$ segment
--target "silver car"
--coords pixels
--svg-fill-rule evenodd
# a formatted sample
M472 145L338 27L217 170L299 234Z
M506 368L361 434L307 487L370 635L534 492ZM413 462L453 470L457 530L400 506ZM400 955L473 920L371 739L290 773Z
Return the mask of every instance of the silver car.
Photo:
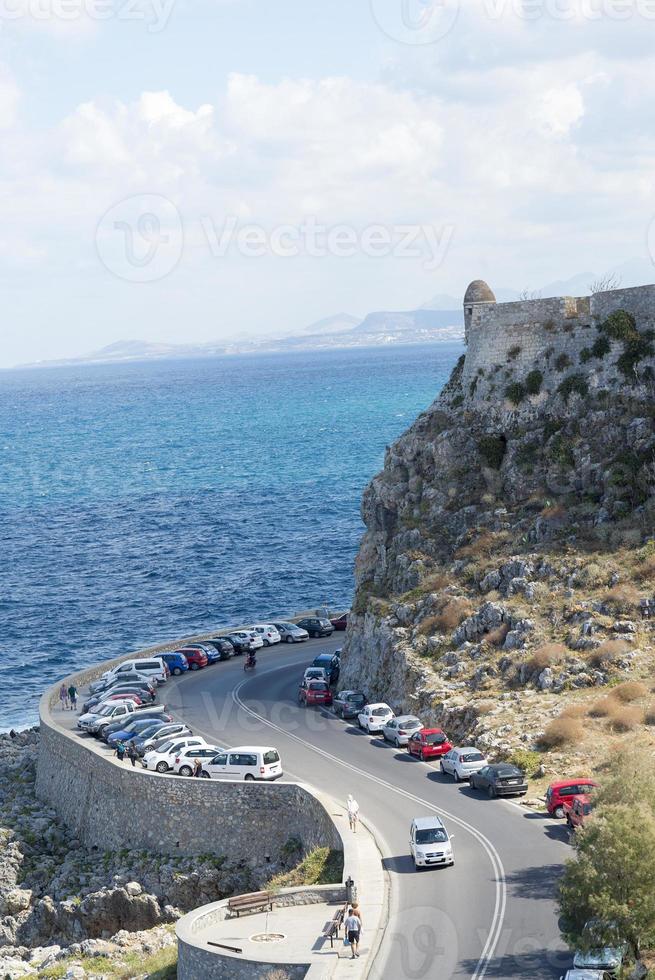
M309 637L308 631L289 622L278 622L271 624L278 630L282 642L293 643L306 641Z
M455 747L441 758L441 771L453 776L455 782L469 780L472 773L478 772L488 764L487 759L474 747Z
M385 740L391 742L397 747L406 746L410 737L416 732L424 728L423 723L415 716L404 715L396 717L389 720L382 728L382 733Z

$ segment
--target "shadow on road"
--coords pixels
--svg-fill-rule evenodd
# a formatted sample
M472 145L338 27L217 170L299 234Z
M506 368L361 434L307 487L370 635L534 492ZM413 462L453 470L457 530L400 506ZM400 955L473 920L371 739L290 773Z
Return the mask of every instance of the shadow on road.
M413 860L409 854L383 858L382 863L385 870L400 874L413 874L417 873Z
M522 868L506 875L506 882L511 894L516 898L521 899L552 900L556 894L556 886L563 873L563 866L560 862L548 865L541 865Z
M498 955L491 960L485 973L485 977L501 980L557 980L571 966L571 953L563 948L557 949L545 948L536 941L530 949L526 950L527 941L523 939L520 943L520 951L513 952L509 950L503 955ZM462 975L474 976L478 964L475 960L461 960L458 968Z

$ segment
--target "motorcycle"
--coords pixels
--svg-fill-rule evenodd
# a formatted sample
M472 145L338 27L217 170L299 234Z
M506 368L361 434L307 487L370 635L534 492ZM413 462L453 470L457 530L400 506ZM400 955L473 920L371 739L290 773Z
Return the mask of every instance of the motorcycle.
M255 669L257 663L255 655L252 653L248 655L248 656L244 663L244 671L253 670Z

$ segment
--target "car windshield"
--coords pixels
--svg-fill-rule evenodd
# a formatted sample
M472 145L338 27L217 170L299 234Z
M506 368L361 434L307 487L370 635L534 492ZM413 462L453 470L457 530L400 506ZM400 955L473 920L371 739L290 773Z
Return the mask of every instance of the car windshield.
M398 719L397 724L400 729L408 730L419 729L422 727L421 722L415 719L407 718Z
M328 691L328 685L324 682L313 681L309 685L309 689L315 691Z
M275 750L271 750L263 754L263 761L265 765L269 765L274 764L280 761L279 753Z
M378 707L380 708L376 708L372 711L372 715L376 716L380 716L385 715L389 713L389 709L382 707Z
M431 828L416 831L416 843L420 845L440 843L445 843L448 839L446 832L443 828Z
M350 702L360 704L364 702L365 700L364 696L355 694L356 695L348 695L346 700Z
M162 752L166 752L172 747L174 743L172 740L169 740L160 745L158 751Z
M430 733L425 736L425 740L427 744L432 745L444 744L446 741L446 736L442 733Z
M474 762L483 761L483 756L478 752L471 752L469 753L464 753L461 758L461 761L466 762Z

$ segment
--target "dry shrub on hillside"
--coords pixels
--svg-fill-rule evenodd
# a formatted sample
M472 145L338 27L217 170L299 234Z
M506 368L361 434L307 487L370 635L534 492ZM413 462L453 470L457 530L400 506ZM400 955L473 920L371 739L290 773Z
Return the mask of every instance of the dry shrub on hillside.
M565 507L559 503L549 504L542 509L541 516L548 519L556 519L563 518L567 512Z
M489 557L495 548L498 536L489 531L485 530L467 544L459 548L454 555L458 559Z
M421 587L428 592L439 592L448 587L451 583L449 576L441 572L429 574L421 583Z
M588 706L581 704L572 704L563 709L560 715L561 718L570 718L579 719L587 716L589 710Z
M627 703L646 696L649 691L643 683L636 681L626 681L616 686L612 691L612 697L618 699L620 702Z
M509 626L506 622L495 629L488 632L483 638L482 643L487 646L501 647L502 646L509 631Z
M596 562L592 562L575 572L575 578L576 584L589 587L596 587L607 584L610 574L607 568Z
M647 554L636 567L634 571L634 577L637 581L646 582L652 582L655 578L655 554Z
M562 644L558 643L547 643L534 650L527 662L529 668L531 672L541 671L545 668L561 662L567 653L566 647Z
M433 617L438 628L442 632L447 632L455 629L469 616L475 611L475 607L469 599L462 597L458 597L449 601L441 611L440 613Z
M421 621L418 628L418 632L423 635L428 636L441 632L439 625L439 617L434 615L425 618Z
M479 716L489 715L496 705L494 701L490 700L482 700L474 702L473 707L477 712Z
M607 592L603 598L603 603L615 614L622 615L633 613L638 607L641 595L638 589L633 585L629 583L624 583L615 586Z
M577 719L568 717L560 717L553 720L547 727L539 739L539 743L542 748L549 750L575 744L582 740L584 733L582 726Z
M604 697L599 699L592 704L588 712L589 716L593 718L602 718L611 715L617 707L617 702L609 696Z
M655 725L655 702L651 702L646 709L645 713L644 718L645 723L649 725Z
M595 650L591 651L588 657L588 661L591 666L598 669L606 668L617 662L620 659L629 651L630 647L626 641L618 639L616 640L607 640L603 642Z
M644 715L642 710L636 706L632 705L617 705L614 710L607 720L607 725L610 730L617 733L622 733L632 731L642 723Z

